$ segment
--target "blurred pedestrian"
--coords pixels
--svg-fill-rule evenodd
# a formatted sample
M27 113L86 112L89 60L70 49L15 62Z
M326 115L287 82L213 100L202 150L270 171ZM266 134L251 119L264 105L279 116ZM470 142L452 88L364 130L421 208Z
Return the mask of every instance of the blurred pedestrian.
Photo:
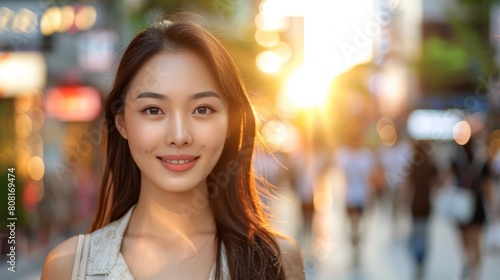
M451 163L451 174L456 187L468 190L472 197L472 205L471 214L469 219L465 221L458 221L457 224L459 230L465 256L465 262L463 268L463 279L479 279L481 259L480 239L483 227L486 221L486 205L485 201L489 201L489 205L492 210L492 213L496 213L496 205L495 200L491 197L493 193L493 186L491 182L491 175L489 163L484 148L475 141L473 136L468 142L463 145L456 145L456 151Z
M383 171L378 157L374 148L368 145L365 140L366 130L370 125L374 116L374 100L369 90L363 85L355 83L346 83L337 94L338 111L335 113L337 121L334 125L334 129L338 132L338 139L333 154L333 167L341 172L345 184L346 198L345 196L347 218L350 225L350 236L352 248L352 263L356 268L360 263L360 258L361 254L359 245L362 231L361 226L362 221L368 206L374 202L377 195L381 193L383 184Z
M416 141L411 152L410 160L407 167L409 176L407 181L408 195L410 199L412 223L409 242L410 250L416 266L416 279L423 279L424 267L428 249L428 240L429 231L428 222L431 211L431 193L434 187L438 183L439 175L438 169L432 157L431 150L432 150L431 143L427 141Z
M316 148L316 149L309 148L302 144L297 150L290 154L290 160L291 184L296 191L300 199L303 220L302 227L302 232L300 240L303 246L308 246L307 241L314 239L313 226L313 219L316 211L314 201L315 192L319 189L323 177L328 167L328 154Z
M338 147L335 153L335 165L342 171L346 185L346 209L351 228L351 242L353 250L353 262L354 266L358 266L360 261L361 254L359 245L361 236L361 224L365 211L377 190L381 184L381 172L374 151L369 147L364 145L357 139L352 139L352 141L346 145Z
M72 237L52 250L48 256L42 274L42 279L67 279L72 278L113 279L305 279L301 255L294 242L276 233L269 228L256 191L251 167L256 131L254 113L238 69L220 42L201 26L188 19L173 22L166 20L158 21L135 37L125 51L119 65L114 85L104 104L106 127L104 131L105 167L100 190L96 217L83 242L77 237ZM86 255L77 254L81 248ZM81 255L83 264L77 261Z
M384 172L384 179L385 185L384 189L387 193L390 203L392 213L393 225L396 226L399 218L406 214L404 200L405 202L404 194L405 196L404 186L406 183L408 174L406 169L411 162L412 145L409 140L403 136L402 130L398 130L400 131L394 135L394 139L390 142L384 141L386 139L382 139L383 145L378 149L380 159Z

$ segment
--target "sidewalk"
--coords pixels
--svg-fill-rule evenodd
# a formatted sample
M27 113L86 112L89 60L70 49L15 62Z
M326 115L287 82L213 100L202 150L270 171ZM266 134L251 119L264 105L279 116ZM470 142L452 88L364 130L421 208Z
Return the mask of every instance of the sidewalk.
M375 205L372 212L367 214L364 224L364 237L361 242L361 263L359 268L353 268L351 264L351 248L348 236L348 225L345 215L343 197L343 191L339 189L333 189L326 200L330 200L331 207L322 213L316 214L314 224L316 238L313 242L311 239L301 243L301 248L305 257L306 265L307 279L312 280L413 280L415 273L408 245L408 238L410 231L410 219L409 215L401 217L394 222L389 204L381 203ZM436 211L430 219L430 244L427 259L427 267L424 273L424 280L461 280L462 253L458 233L454 225ZM301 228L301 218L296 204L298 200L289 193L285 193L282 198L277 201L278 217L287 223L279 227L295 238L297 230ZM500 254L493 255L483 248L482 276L480 280L493 280L500 279ZM440 203L439 193L434 200L435 205Z
M410 253L408 249L409 220L401 219L394 225L389 211L383 207L379 205L368 216L365 223L365 233L362 243L361 264L359 268L353 268L351 264L351 247L345 230L347 223L339 206L329 212L316 217L316 228L320 228L320 233L314 246L310 245L302 248L306 261L307 280L413 280L415 274ZM458 235L453 225L443 218L436 215L431 218L430 225L430 246L427 261L427 268L424 274L424 280L460 280L462 254ZM482 280L493 280L500 279L500 254L496 255L487 254L487 249L483 249L483 270ZM290 217L289 221L295 220Z

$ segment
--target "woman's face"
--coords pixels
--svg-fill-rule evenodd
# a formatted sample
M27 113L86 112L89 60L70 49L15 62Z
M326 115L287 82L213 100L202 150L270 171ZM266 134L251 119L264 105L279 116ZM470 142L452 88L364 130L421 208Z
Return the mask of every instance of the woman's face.
M220 158L227 135L228 125L228 106L203 60L192 52L184 51L182 52L164 52L154 57L144 65L133 80L125 98L124 113L116 116L116 124L122 136L127 139L132 156L141 172L141 187L158 187L169 192L184 192L206 184L206 179Z

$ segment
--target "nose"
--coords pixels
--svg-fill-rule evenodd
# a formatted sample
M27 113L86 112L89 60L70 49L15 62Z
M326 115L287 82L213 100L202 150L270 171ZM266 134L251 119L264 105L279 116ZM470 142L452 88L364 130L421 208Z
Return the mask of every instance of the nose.
M180 112L175 114L171 114L169 118L168 126L167 130L166 139L165 140L167 145L179 147L188 146L192 143L193 140L191 132L188 121L184 118Z

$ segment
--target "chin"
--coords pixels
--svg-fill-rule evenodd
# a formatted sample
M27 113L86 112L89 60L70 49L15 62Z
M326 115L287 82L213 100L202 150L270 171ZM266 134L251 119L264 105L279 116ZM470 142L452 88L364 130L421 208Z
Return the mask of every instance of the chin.
M158 187L164 191L174 193L184 193L192 191L196 189L201 189L204 184L204 182L196 182L179 180L175 180L174 182L171 181L167 183L164 180L161 184L157 184Z

